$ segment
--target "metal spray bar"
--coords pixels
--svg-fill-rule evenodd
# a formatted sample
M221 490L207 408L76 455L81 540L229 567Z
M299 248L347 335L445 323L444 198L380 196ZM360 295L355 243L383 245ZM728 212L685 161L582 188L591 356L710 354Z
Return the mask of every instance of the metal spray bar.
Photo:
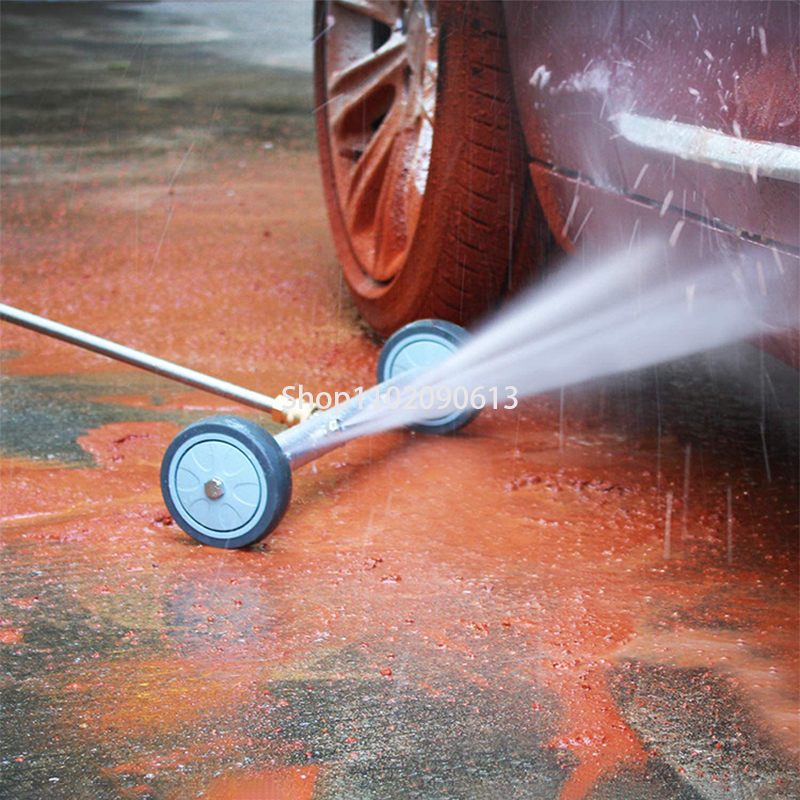
M299 406L297 401L291 401L281 395L274 398L201 373L82 331L0 303L0 319L69 343L110 358L212 393L257 409L269 412L276 421L290 426L297 424L307 418L316 408L310 404Z

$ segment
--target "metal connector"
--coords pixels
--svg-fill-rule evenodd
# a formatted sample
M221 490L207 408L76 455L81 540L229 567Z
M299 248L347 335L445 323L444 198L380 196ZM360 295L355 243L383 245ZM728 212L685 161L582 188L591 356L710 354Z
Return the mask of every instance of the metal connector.
M278 394L273 400L273 406L270 413L273 420L288 427L292 427L301 423L308 419L315 412L319 411L319 407L313 403L308 403L298 399L291 399L282 394Z

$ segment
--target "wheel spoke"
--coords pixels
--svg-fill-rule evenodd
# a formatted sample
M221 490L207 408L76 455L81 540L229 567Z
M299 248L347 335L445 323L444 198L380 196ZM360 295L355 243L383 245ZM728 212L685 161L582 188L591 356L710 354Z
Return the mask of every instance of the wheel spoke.
M390 40L382 47L332 74L328 86L329 96L336 97L346 92L355 92L357 97L362 97L389 75L399 62L407 58L405 52L408 39L402 34L394 34Z
M211 472L213 468L215 460L215 452L213 443L205 443L203 445L193 448L190 453L191 461L194 468L194 474L197 475Z
M359 13L393 28L398 18L398 13L399 3L393 2L386 2L386 0L336 0L335 5L342 7L354 12Z
M249 516L247 513L243 513L243 509L230 503L224 503L216 509L217 525L220 530L232 530L244 524L248 520Z
M245 507L255 509L257 506L261 495L259 483L251 481L242 481L230 487L229 492L232 497L240 507Z
M376 280L388 280L397 270L396 259L407 249L409 233L407 223L409 216L412 187L413 153L417 137L418 124L411 128L407 127L396 131L384 179L381 184L376 216L376 256L375 267L372 274Z
M331 99L331 108L330 117L333 130L340 136L347 136L348 121L358 120L360 126L369 129L387 112L383 107L381 92L393 95L392 104L396 103L398 91L402 91L402 73L407 64L404 54L400 53L397 58L388 63L368 80L363 82L351 92L339 95Z
M391 107L374 134L369 127L341 139L337 152L340 157L339 168L339 178L344 201L349 204L355 195L360 191L359 186L373 174L382 162L396 132L401 115L395 107Z
M203 485L195 474L185 469L179 469L177 473L177 488L181 496L187 504L192 503L199 499L205 498L205 494Z
M381 185L399 131L401 119L400 109L395 106L391 109L378 130L369 142L349 176L346 198L346 205L352 224L357 228L363 228L368 218L372 219L376 209Z

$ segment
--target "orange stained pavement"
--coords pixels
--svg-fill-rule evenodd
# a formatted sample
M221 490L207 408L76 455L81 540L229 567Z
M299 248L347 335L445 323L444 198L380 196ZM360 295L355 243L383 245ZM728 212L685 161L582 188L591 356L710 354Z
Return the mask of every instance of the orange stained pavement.
M1 797L16 798L219 800L436 799L792 798L798 795L798 490L796 429L724 386L706 359L526 401L515 411L489 411L459 434L436 438L401 431L354 441L295 473L293 502L278 530L250 550L230 552L198 545L171 521L159 492L159 467L164 450L184 424L218 412L241 414L279 431L265 416L3 323L2 356L0 648L3 692ZM2 185L2 301L269 394L300 383L313 392L371 386L380 344L359 321L343 286L327 227L314 149L305 124L276 110L267 141L244 107L188 104L187 114L218 121L217 129L172 117L182 105L159 106L159 142L134 130L136 147L121 144L127 115L92 123L94 97L83 129L10 131ZM132 57L147 90L162 80Z

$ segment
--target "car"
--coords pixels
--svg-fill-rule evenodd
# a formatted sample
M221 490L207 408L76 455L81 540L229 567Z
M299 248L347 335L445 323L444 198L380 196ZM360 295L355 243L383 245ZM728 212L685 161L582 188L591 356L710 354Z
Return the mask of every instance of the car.
M800 185L799 7L793 2L422 2L331 1L315 3L315 88L319 155L332 234L343 272L361 314L378 333L386 335L416 318L435 317L465 325L488 313L527 282L541 278L560 253L574 253L589 266L593 258L652 234L661 236L675 270L690 270L713 258L751 272L749 285L770 286L768 301L781 319L798 320ZM800 367L797 335L776 334L762 340L763 348Z

